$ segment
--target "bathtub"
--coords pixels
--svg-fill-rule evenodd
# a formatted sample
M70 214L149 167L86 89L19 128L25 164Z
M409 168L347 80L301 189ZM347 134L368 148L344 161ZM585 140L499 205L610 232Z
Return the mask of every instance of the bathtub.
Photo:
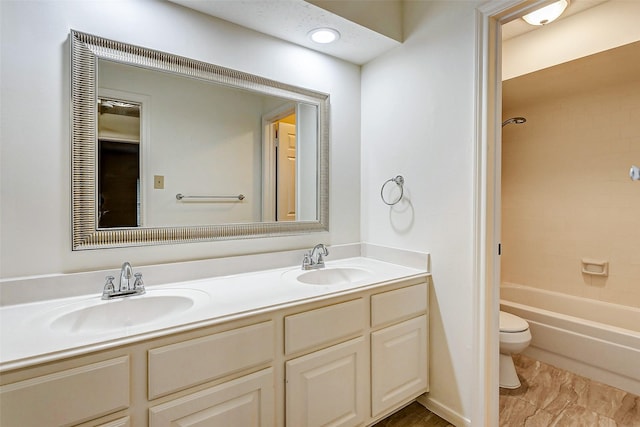
M538 360L635 394L640 396L640 308L631 307L588 299L516 284L503 283L500 289L500 309L524 318L529 324L532 336L531 346L523 353Z

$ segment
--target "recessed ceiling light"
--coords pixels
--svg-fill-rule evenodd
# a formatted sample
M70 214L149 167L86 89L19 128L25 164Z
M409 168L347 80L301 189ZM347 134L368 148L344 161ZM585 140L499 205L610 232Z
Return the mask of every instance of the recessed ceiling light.
M330 28L318 28L309 32L309 38L313 41L317 43L324 44L332 43L340 38L340 34L337 30Z
M557 19L564 11L569 4L569 0L559 0L542 8L523 16L524 20L531 25L539 26L547 24Z

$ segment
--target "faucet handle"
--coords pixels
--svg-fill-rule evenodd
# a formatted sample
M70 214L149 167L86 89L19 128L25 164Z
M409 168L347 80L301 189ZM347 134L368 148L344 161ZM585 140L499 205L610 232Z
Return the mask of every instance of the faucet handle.
M115 288L114 283L113 285L113 280L115 280L115 277L110 275L105 277L106 282L105 284L105 288Z
M311 268L312 262L311 252L306 252L303 257L302 265L302 269L305 270L307 270Z
M135 281L134 283L133 290L136 291L136 294L144 294L145 292L145 287L142 278L142 273L135 273L134 278L135 276Z
M111 295L115 294L115 285L113 284L114 276L106 276L105 281L106 279L106 282L103 289L102 299L109 299Z

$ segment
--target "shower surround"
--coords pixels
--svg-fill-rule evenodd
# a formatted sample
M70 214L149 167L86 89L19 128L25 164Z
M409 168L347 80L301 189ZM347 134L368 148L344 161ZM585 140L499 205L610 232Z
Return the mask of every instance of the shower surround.
M633 307L640 308L640 218L640 184L629 179L629 165L640 157L640 42L630 44L503 82L503 117L526 116L527 122L518 126L507 126L503 128L502 159L502 281ZM583 274L581 262L585 260L608 263L608 276Z

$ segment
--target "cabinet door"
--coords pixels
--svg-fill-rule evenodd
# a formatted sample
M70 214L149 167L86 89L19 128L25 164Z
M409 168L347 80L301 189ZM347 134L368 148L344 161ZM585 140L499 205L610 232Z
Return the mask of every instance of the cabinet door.
M262 371L236 379L202 391L150 408L149 413L149 427L190 426L225 427L235 426L250 427L269 427L274 425L274 396L273 369L269 368Z
M131 422L130 417L127 416L113 421L98 425L98 426L95 427L131 427Z
M428 383L427 372L428 363L427 354L427 319L424 315L372 333L371 341L372 352L371 356L372 366L372 416L374 417L402 402L413 398L426 391Z
M290 361L286 363L286 425L298 427L318 427L322 426L343 427L360 425L365 418L367 391L367 378L369 370L367 364L367 353L364 338L361 337Z

